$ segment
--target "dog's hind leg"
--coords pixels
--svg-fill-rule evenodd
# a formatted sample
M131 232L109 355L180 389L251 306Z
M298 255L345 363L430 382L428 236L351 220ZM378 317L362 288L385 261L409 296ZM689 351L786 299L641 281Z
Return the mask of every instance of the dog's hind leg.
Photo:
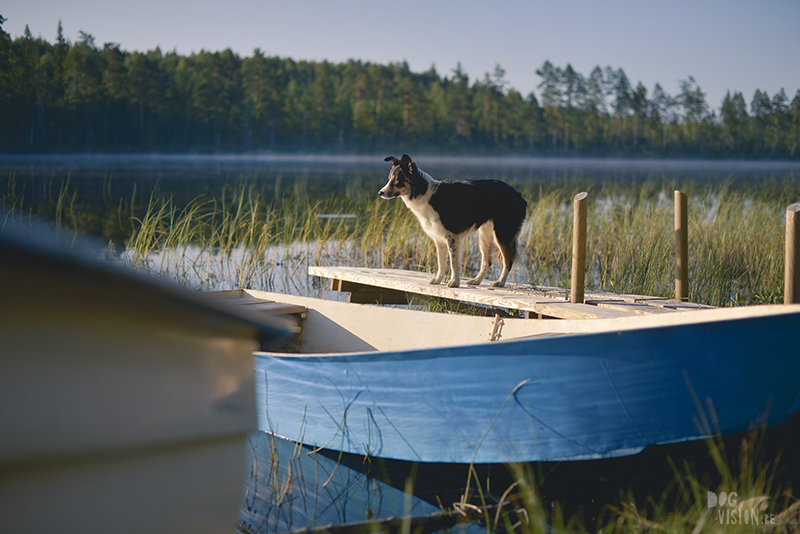
M444 277L447 265L448 246L446 241L433 240L436 246L438 267L437 272L434 277L429 280L429 284L435 285L441 283Z
M508 276L512 268L514 260L516 259L517 248L515 239L510 242L497 242L503 261L503 267L501 275L499 279L491 283L491 286L496 287L504 287Z
M487 274L491 266L491 256L494 243L494 226L491 220L483 224L478 231L479 250L481 255L481 263L480 270L476 277L465 281L469 285L479 285Z
M447 237L447 245L449 254L451 269L451 280L447 283L448 287L455 288L459 287L460 283L460 274L461 270L460 259L460 239L457 237Z

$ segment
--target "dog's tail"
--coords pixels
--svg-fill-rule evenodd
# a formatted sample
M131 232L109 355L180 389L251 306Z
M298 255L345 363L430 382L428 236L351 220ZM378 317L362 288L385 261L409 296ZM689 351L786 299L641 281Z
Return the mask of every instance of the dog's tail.
M518 249L518 237L527 214L527 203L520 193L514 190L512 195L510 195L504 208L504 217L499 217L494 220L494 229L496 240L509 269L517 259Z

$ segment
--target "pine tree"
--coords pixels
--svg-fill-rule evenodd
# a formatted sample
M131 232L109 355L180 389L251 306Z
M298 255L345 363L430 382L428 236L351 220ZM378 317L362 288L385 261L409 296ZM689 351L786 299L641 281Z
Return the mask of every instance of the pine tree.
M792 101L790 108L790 127L788 144L789 146L789 153L791 157L794 157L797 152L798 144L800 141L800 89L798 89Z
M622 130L624 121L628 114L631 108L632 96L632 91L630 81L621 67L613 72L610 78L607 73L606 79L608 83L612 84L612 91L613 97L612 106L616 120L616 129L615 138L618 145L622 140Z
M735 92L732 97L729 90L724 98L720 111L720 115L723 137L723 142L726 149L741 157L742 151L744 128L748 119L746 103L741 92Z
M771 110L771 102L767 93L760 90L756 89L750 106L752 119L751 124L754 154L759 155L766 147L766 133L768 121L768 116Z
M639 137L638 130L639 122L640 118L646 117L646 111L648 106L647 95L647 90L640 80L635 90L631 94L631 107L633 114L633 147L635 150L638 146L638 141Z
M583 79L581 75L574 70L569 62L566 67L561 73L562 99L562 103L566 108L564 123L564 144L565 150L569 150L570 140L570 127L572 116L573 104L578 94L582 91L583 83Z
M452 78L448 88L450 116L453 122L452 135L453 142L457 145L465 144L471 140L471 97L469 87L469 79L460 62L458 62L456 67L452 72Z
M779 145L781 141L785 136L787 123L788 99L785 91L782 87L773 97L771 103L771 116L772 114L771 126L772 130L771 135L771 150L773 155L777 155Z
M689 76L687 80L683 80L679 81L680 93L678 96L678 101L683 108L684 118L690 131L691 141L693 149L697 152L698 146L698 131L700 123L704 118L708 110L708 106L705 100L705 94L700 88L693 76Z
M557 149L557 138L559 130L559 122L561 106L561 83L562 73L561 69L556 67L549 60L544 63L540 69L536 70L536 74L543 79L538 85L542 98L542 104L544 108L545 120L552 137L552 148Z
M11 72L11 46L12 42L10 36L2 27L3 23L7 20L0 14L0 146L6 146L7 136L9 130L10 124L8 124L8 108L11 104L12 94L11 88L14 78Z

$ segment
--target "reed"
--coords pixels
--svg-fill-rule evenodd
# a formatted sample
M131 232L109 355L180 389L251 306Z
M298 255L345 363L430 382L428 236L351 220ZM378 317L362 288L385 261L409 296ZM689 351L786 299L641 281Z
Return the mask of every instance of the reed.
M433 244L422 232L416 220L402 203L377 199L372 189L356 180L341 191L319 195L300 178L287 187L282 181L267 187L244 181L230 183L214 196L202 195L181 206L172 197L153 194L142 207L124 199L100 216L82 202L67 179L51 202L38 213L65 226L104 236L126 235L123 262L198 288L243 287L270 290L292 288L302 291L311 286L304 268L313 264L395 268L434 271L436 262ZM567 183L555 186L515 184L529 201L528 215L520 237L520 262L512 273L511 282L568 288L570 279L572 197L580 190L589 191L586 289L670 297L674 294L672 193L677 187L689 195L689 300L714 306L777 303L783 300L783 225L786 206L800 199L800 187L790 178L751 186L732 182L703 183L670 181L665 178L636 184L607 182ZM26 191L12 176L1 200L8 213L24 216ZM479 269L480 255L474 237L466 243L463 262L466 273ZM323 218L319 215L354 215L354 218Z
M279 250L284 256L265 263L272 268L278 263L296 274L299 264L309 263L433 270L436 252L414 218L399 201L391 203L363 195L344 194L321 199L292 194L271 202L252 186L239 185L223 192L221 199L198 199L179 211L169 200L153 198L143 217L138 219L128 245L135 266L154 251L177 250L190 244L200 248L208 260L220 255L230 258L240 249L237 282L244 287L256 287L263 262ZM794 187L767 191L718 185L697 186L682 184L689 195L689 297L692 301L717 306L781 302L782 296L782 219L785 206L800 196ZM672 215L672 188L647 182L641 185L604 185L588 187L590 198L587 234L587 289L626 293L665 296L674 295ZM567 288L570 275L571 199L575 189L562 187L554 189L528 188L524 194L531 200L528 216L520 237L520 263L514 273L514 281ZM469 240L463 254L466 271L478 270L480 255L474 240ZM355 218L322 219L322 214L353 214ZM180 263L183 256L169 260Z

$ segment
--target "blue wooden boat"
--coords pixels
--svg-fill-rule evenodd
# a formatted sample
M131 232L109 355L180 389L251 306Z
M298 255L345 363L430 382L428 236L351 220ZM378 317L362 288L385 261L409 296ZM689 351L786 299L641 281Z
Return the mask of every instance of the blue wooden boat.
M501 341L488 341L492 318L469 317L284 296L279 298L307 306L308 318L292 349L314 353L258 352L255 357L257 411L260 428L302 443L363 455L421 462L481 463L597 459L636 454L648 446L700 439L718 432L725 434L782 422L800 407L800 352L796 346L800 323L800 305L724 308L642 316L573 321L505 319Z

